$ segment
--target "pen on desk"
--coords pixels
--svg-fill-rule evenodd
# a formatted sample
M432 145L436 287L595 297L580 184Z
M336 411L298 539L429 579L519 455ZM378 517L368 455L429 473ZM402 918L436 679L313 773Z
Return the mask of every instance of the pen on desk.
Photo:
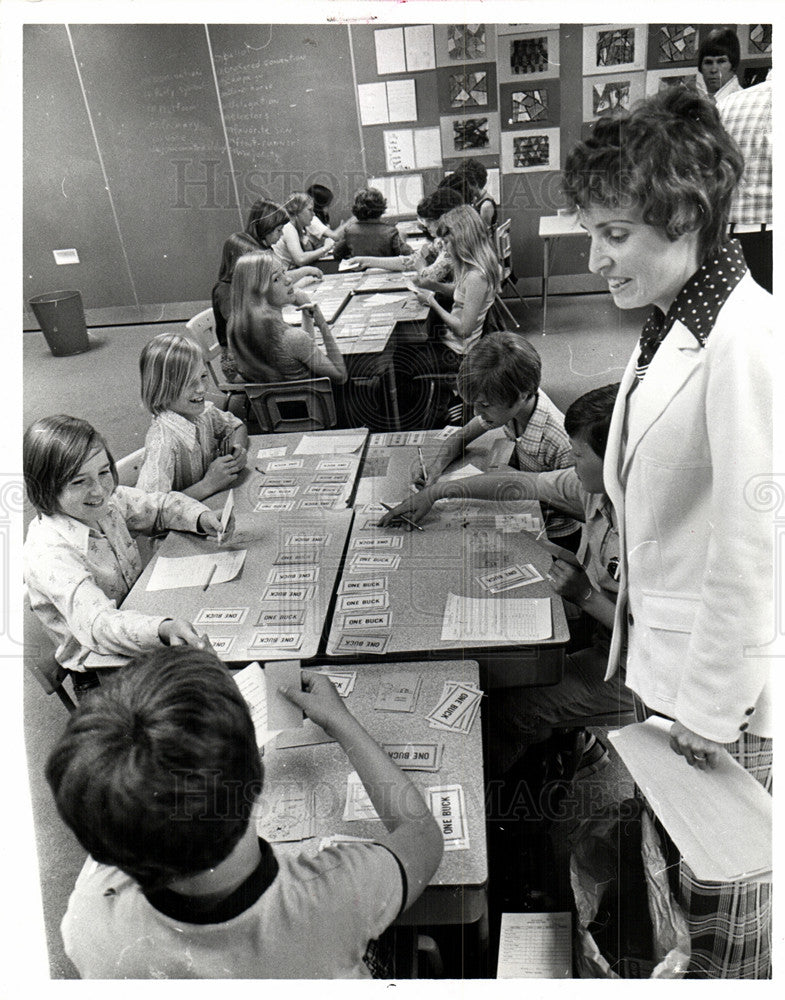
M207 579L203 585L203 591L207 590L217 570L218 566L214 563L211 568L209 573Z
M264 475L266 474L264 470L258 466L255 466L255 471L256 471L261 474Z
M420 531L424 531L424 528L412 520L403 515L397 515L399 519L410 525ZM382 501L379 501L380 503L388 512L393 510L393 507Z
M422 476L424 481L428 480L427 479L427 469L425 465L423 453L421 446L417 446L418 457L420 465Z

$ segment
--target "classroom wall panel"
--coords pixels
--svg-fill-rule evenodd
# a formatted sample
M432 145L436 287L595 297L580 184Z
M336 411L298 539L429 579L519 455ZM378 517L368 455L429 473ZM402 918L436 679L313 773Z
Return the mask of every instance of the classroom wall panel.
M23 218L24 301L37 293L77 287L91 306L106 306L133 301L133 294L89 122L64 25L28 25L25 36L24 87L24 160L25 192ZM78 265L56 265L52 250L77 248L82 262Z
M203 25L74 25L71 29L92 117L139 303L193 301L208 298L217 273L222 239L238 226L238 215L229 180L229 166Z

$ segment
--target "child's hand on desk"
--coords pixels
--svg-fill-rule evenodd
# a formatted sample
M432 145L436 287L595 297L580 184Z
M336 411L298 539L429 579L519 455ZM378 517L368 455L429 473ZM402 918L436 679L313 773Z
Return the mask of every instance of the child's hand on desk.
M172 646L179 645L186 645L201 649L210 649L211 645L207 636L202 636L197 633L190 622L180 619L170 619L163 620L158 630L159 637L164 644Z
M435 301L435 295L433 291L423 289L419 289L415 291L416 298L423 304L432 307Z
M346 263L347 267L355 267L365 269L372 266L372 258L365 256L358 256L347 259Z
M202 481L209 490L207 496L220 491L232 485L244 467L244 462L241 466L234 454L230 454L216 457L210 465Z
M197 530L211 537L218 537L221 533L221 517L219 512L207 510L200 514L197 525ZM225 542L229 540L234 532L235 524L235 518L232 512L226 529L223 533L220 542Z
M584 570L569 564L563 560L557 558L553 563L547 577L554 591L564 598L580 607L587 601L593 592L592 584Z
M403 518L417 524L428 514L436 498L426 489L408 498L388 512L379 520L378 525L382 527L399 524L408 530L412 528Z
M282 688L281 693L291 702L301 708L308 718L321 727L330 735L335 735L335 730L341 720L350 714L329 678L312 670L302 670L301 677L303 691L292 688Z
M232 449L229 456L233 457L240 472L246 467L248 454L247 449L238 444L237 443Z

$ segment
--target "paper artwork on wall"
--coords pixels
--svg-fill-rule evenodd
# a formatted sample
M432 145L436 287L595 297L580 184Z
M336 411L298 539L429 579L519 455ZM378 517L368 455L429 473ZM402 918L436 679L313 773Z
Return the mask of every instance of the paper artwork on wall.
M645 84L645 96L652 96L667 88L681 86L695 90L696 82L696 72L694 67L685 73L686 66L683 70L675 66L669 70L651 70L647 72Z
M495 154L499 152L499 119L498 112L446 116L440 119L442 154L445 158L453 157Z
M417 119L416 85L412 79L358 85L358 99L362 125L385 124L402 121L412 121Z
M560 166L560 128L546 128L519 133L509 132L502 133L502 173L518 173L551 170L558 170Z
M498 40L499 49L498 62L500 83L521 82L527 78L542 77L558 77L560 69L559 44L559 30L535 30L517 34L503 35Z
M693 62L697 59L698 45L698 30L696 26L687 24L661 25L657 37L657 54L659 63Z
M447 26L447 52L450 59L456 61L463 62L469 59L486 59L486 24L470 24L464 25L452 24Z
M450 74L450 103L452 108L473 107L488 107L488 74L484 71Z
M385 176L368 179L368 186L381 190L387 202L386 215L414 215L418 204L424 198L423 179L422 174L412 173L407 173L394 176Z
M741 54L741 58L745 58L765 56L772 56L772 24L751 24L743 29L739 28L739 35Z
M548 92L546 88L542 87L512 92L512 114L510 122L521 123L531 123L548 120Z
M645 67L647 25L592 25L584 27L583 42L583 75L608 73L623 70L641 70Z
M593 121L604 114L610 113L618 109L630 110L635 103L644 97L645 73L622 73L599 77L590 77L583 80L583 122Z
M494 61L496 53L496 45L495 26L487 24L466 24L444 23L433 25L435 39L436 65L440 67L450 66L454 68L459 64Z
M386 169L390 172L425 169L435 167L439 169L442 165L440 131L438 127L422 129L409 129L385 130L383 134L385 147Z
M377 30L374 34L377 74L381 76L396 73L413 72L431 69L436 66L432 25L412 25L405 28L393 28Z

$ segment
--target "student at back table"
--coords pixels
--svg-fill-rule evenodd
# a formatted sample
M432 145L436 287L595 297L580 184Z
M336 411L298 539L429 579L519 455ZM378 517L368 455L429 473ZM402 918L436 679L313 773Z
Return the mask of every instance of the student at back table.
M263 772L249 710L228 671L211 652L176 649L142 658L93 695L71 718L47 765L46 773L60 813L89 854L61 925L66 951L83 978L370 978L363 959L368 943L419 897L438 867L443 851L442 833L419 792L348 711L328 678L312 671L302 671L303 690L288 690L285 695L342 745L388 832L374 843L339 843L320 851L279 851L257 836L252 812L263 785Z

